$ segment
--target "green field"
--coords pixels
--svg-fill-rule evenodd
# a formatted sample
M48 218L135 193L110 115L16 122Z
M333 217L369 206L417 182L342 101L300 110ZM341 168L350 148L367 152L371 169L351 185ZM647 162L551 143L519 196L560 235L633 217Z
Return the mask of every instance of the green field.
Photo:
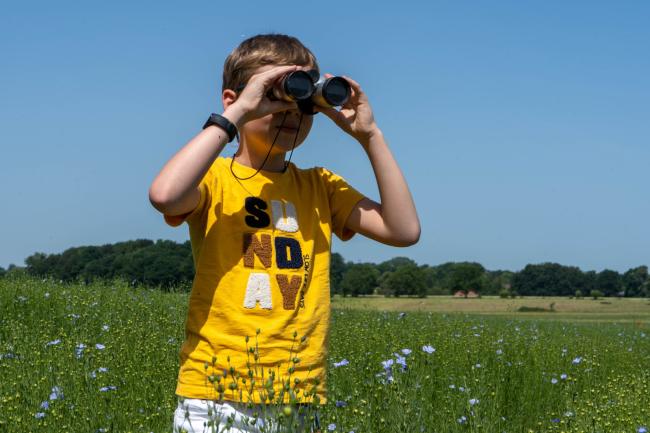
M332 304L334 308L388 311L398 311L477 314L484 315L495 315L513 318L550 319L554 320L633 323L641 327L650 326L650 298L600 298L596 300L590 298L572 299L561 297L530 297L510 299L503 299L496 296L488 296L480 298L455 298L451 296L430 296L426 298L387 298L382 296L342 297L337 295L333 299ZM542 308L548 311L539 313L517 311L522 307Z
M433 297L425 299L335 298L333 304L328 383L329 401L320 414L325 431L344 432L595 432L638 432L650 427L650 338L647 300L578 300L547 298L504 300L496 298L468 299ZM132 288L122 283L99 283L87 286L24 278L0 280L0 432L169 432L176 403L174 391L188 295ZM519 306L547 308L552 301L556 312L517 313Z

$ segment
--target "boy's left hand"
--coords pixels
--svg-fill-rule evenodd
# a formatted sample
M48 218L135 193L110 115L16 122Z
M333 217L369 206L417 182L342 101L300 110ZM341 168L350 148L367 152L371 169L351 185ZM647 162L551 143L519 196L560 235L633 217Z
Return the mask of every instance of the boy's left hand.
M371 107L367 97L357 82L348 77L343 76L351 86L351 96L347 103L342 106L340 110L330 107L326 107L314 106L315 110L323 113L335 122L339 127L359 141L362 145L366 146L370 138L374 133L378 132L378 128L375 122ZM325 74L326 79L333 76L330 74Z

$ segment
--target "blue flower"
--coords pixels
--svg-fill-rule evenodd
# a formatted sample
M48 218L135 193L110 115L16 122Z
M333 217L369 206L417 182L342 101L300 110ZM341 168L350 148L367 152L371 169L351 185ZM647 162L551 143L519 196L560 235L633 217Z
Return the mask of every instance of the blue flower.
M464 415L462 416L456 420L460 424L465 424L467 421L467 419Z
M496 352L497 355L501 355L503 353L502 349L497 349Z
M423 351L430 354L436 351L437 350L433 347L429 345L426 345L422 347L422 349Z
M470 398L469 403L472 407L473 406L476 404L478 404L480 400L478 399L473 399L475 398L471 399Z
M647 433L648 431L646 427L644 426L640 426L637 431L637 433Z
M45 410L49 409L49 402L46 400L41 403L40 407Z
M338 407L343 407L347 406L347 403L344 401L337 400L335 404L337 408Z
M576 365L580 363L582 361L582 357L577 357L572 360L572 364Z
M394 360L393 359L389 359L385 361L382 361L382 365L385 370L389 370L393 365L394 364Z
M568 374L564 374L564 373L560 375L560 377L562 380L566 380L568 376L566 375Z
M56 339L56 340L51 341L47 343L46 342L46 347L49 346L57 345L61 343L61 341L60 339Z
M556 378L552 378L551 381L552 384L557 384L558 380Z
M103 350L105 349L105 345L98 343L95 346L95 348L99 350Z
M405 371L407 367L406 361L405 357L404 357L397 355L396 358L396 363L402 366L402 370Z
M106 387L102 387L98 390L101 392L106 392L115 390L118 388L115 386L104 386Z
M559 423L560 421L560 419L558 418L555 418L551 419L551 422L555 423Z
M79 343L76 347L75 349L76 353L76 358L78 359L82 357L83 353L83 352L86 347L87 346L82 343Z
M35 418L40 419L44 418L46 415L46 414L42 412L38 412L35 414Z
M63 399L64 397L63 393L60 387L56 386L52 388L49 398L51 400Z
M347 359L343 359L339 362L335 362L333 365L334 367L338 367L345 366L349 364L349 361Z
M402 353L407 356L411 354L413 352L410 349L406 348L401 350Z
M336 428L336 424L332 423L328 425L328 430L330 431L334 431Z

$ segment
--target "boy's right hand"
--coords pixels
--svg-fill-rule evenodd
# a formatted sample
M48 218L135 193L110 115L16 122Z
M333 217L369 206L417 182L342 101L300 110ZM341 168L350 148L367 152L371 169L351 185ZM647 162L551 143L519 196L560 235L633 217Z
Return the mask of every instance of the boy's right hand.
M224 93L224 104L225 108L224 115L236 124L238 128L245 123L251 120L263 117L267 115L297 108L297 103L280 100L273 101L266 97L267 92L275 83L279 79L285 75L300 68L296 65L286 66L279 66L267 65L258 69L259 72L252 76L238 96Z

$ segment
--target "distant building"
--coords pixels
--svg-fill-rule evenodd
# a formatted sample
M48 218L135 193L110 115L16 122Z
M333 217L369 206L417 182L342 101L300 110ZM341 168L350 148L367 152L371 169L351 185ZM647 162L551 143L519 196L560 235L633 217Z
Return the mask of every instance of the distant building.
M456 297L462 298L466 298L467 297L466 293L462 290L459 290L455 292L453 296Z
M467 294L467 298L479 298L480 296L481 295L477 292L473 290L470 290Z

